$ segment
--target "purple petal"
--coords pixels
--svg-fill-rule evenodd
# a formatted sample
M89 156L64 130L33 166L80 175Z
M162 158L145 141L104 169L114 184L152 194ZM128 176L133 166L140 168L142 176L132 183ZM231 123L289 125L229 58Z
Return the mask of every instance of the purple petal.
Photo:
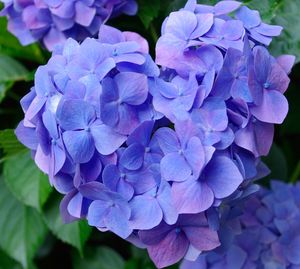
M183 230L185 233L188 239L193 246L200 251L207 251L212 250L220 246L220 243L217 232L212 230L208 227L184 227Z
M143 103L146 99L148 95L148 89L147 78L145 75L136 73L126 72L122 72L117 75L114 79L118 87L120 99L123 102L127 103L131 105L139 105Z
M139 143L145 147L147 147L150 142L150 137L151 139L152 132L154 125L154 121L144 121L140 126L136 128L128 138L127 140L127 144L128 146L134 143Z
M126 140L126 136L117 133L111 128L110 127L103 124L97 125L96 124L91 127L91 133L94 139L95 145L96 148L98 152L104 155L109 155L116 151Z
M38 139L36 134L36 130L33 128L29 128L24 126L24 121L21 121L18 125L15 131L15 133L19 141L24 145L30 149L35 150L37 149L38 143Z
M182 259L186 253L189 247L189 243L185 235L181 232L178 234L175 229L169 233L159 244L152 246L148 247L148 252L151 258L154 262L157 267L160 268L166 267L174 264Z
M172 186L172 194L175 206L179 214L191 214L203 212L212 206L214 199L214 195L211 189L207 185L206 183L203 183L198 180L192 178L181 183L174 182Z
M168 181L184 181L190 176L192 171L190 167L186 161L183 155L181 155L178 153L170 153L165 156L161 161L161 172L162 178Z
M168 18L164 29L165 29L165 33L171 33L180 38L184 40L188 40L195 29L197 25L197 19L194 13L193 13L189 11L181 11L177 12L172 12Z
M72 99L74 100L66 100L61 103L58 108L56 116L57 116L60 126L65 130L72 130L83 129L87 128L90 122L96 117L96 113L95 110L92 105L84 101L80 100Z
M180 149L180 145L176 134L172 129L164 127L157 130L155 134L155 137L157 140L161 149L164 153L165 154L176 152Z
M145 150L144 146L140 145L142 144L135 143L133 144L132 144L127 148L126 148L121 156L120 160L120 164L129 170L135 170L139 169L143 165Z
M83 3L81 2L76 2L75 5L75 21L79 24L83 26L89 26L92 22L96 14L96 8L93 8L89 7Z
M130 202L129 204L131 208L132 212L131 210L130 227L133 229L138 229L147 230L157 226L162 220L163 215L160 207L158 203L154 197L150 196L142 195L138 195L140 196L135 196Z
M205 179L204 179L207 184L213 191L216 198L221 199L226 197L233 193L243 181L243 178L234 162L228 158L223 156L216 156L210 161L205 169Z
M68 152L72 158L74 162L79 163L85 163L89 161L92 157L94 153L95 149L94 142L92 137L90 133L84 130L82 131L67 131L63 133L63 138L65 146Z
M263 100L260 102L262 102L259 106L255 106L250 109L251 113L258 119L263 122L279 124L281 124L284 120L288 112L288 102L286 98L279 92L272 90L265 90L263 96Z

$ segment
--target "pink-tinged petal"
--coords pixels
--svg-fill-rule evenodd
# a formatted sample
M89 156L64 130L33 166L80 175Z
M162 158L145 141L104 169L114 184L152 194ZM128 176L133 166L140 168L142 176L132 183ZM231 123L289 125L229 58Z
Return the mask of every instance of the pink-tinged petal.
M48 33L43 39L43 42L49 51L55 50L53 49L59 44L63 44L66 40L67 39L65 35L60 31L57 29L53 27L52 27Z
M273 67L272 68L269 75L268 80L269 85L268 90L275 90L280 92L283 93L287 90L288 86L289 86L290 80L287 74L281 66L276 62L274 62L271 67Z
M103 124L99 125L93 125L91 128L91 132L94 139L95 145L96 148L98 152L104 155L109 155L115 152L126 140L126 136L116 133L113 129L108 126L107 126Z
M168 154L162 159L160 164L161 168L161 174L162 178L168 181L176 181L181 182L179 181L184 181L190 176L192 172L191 168L188 164L183 155L181 155L178 153L171 153L169 154Z
M100 27L99 34L99 41L102 43L115 44L120 42L124 42L125 40L123 35L122 32L115 28L107 25L103 25Z
M208 14L198 14L196 15L197 19L197 26L192 34L191 33L190 39L194 39L199 37L203 35L209 31L213 24L213 18L214 18L213 14L206 13Z
M207 184L213 191L216 198L221 199L227 197L235 191L243 181L243 178L238 168L232 160L227 157L223 156L216 156L209 162L205 169L205 177L204 179Z
M286 99L282 93L272 90L265 90L263 95L263 99L261 104L259 106L255 106L250 109L251 113L259 120L263 122L269 123L280 124L283 122L288 112L289 107L287 99Z
M94 153L95 149L94 142L90 132L84 130L82 131L67 131L63 133L63 138L65 146L67 151L70 155L74 162L79 163L85 163L89 161L92 157Z
M183 11L183 10L179 12L172 12L168 18L167 22L166 22L164 30L165 30L165 33L171 33L180 38L181 39L186 40L190 39L190 36L193 32L197 26L197 18L195 14L189 11Z
M140 230L139 233L140 240L146 245L148 246L152 245L156 245L160 243L168 234L174 227L166 224L165 222L161 222L158 226L150 230Z
M218 232L214 231L208 227L183 227L183 231L184 231L188 239L193 246L200 251L207 251L212 250L221 245L218 236Z
M95 17L96 13L96 8L93 8L89 7L83 3L78 1L75 4L75 13L76 13L75 17L75 21L79 24L83 26L90 26L90 25Z
M202 212L212 206L214 199L214 195L211 189L207 185L206 183L203 183L198 180L192 178L183 182L174 182L172 186L172 195L175 206L179 214L193 214Z
M290 73L295 62L296 58L294 55L281 55L276 59L277 63L281 66L286 73L287 74L289 74Z
M147 40L140 35L134 32L129 32L125 31L124 33L123 31L123 36L124 36L126 41L133 41L137 42L140 46L141 47L137 50L140 52L144 54L148 54L149 52L149 46Z
M139 105L143 103L146 99L148 95L148 87L147 78L145 75L131 72L122 72L117 75L114 79L118 87L120 100L131 105Z
M182 259L186 253L189 247L189 243L186 237L183 232L177 233L175 229L169 233L159 244L152 246L148 247L148 252L151 258L154 262L157 267L160 268L166 267L174 264Z
M140 196L135 196L129 203L131 210L130 227L133 229L141 229L146 230L151 229L157 226L162 220L163 216L162 211L157 201L153 196L147 195L138 195Z
M274 125L257 121L254 123L250 123L244 128L237 131L235 135L235 143L241 147L246 149L250 151L257 157L262 156L266 156L269 152L273 141L274 131Z

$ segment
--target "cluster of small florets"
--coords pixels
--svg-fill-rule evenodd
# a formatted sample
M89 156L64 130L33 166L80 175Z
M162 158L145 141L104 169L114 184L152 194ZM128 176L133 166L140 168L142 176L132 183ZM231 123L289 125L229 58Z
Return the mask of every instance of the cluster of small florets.
M229 269L233 268L238 269L261 269L274 268L278 269L295 268L299 268L300 264L300 194L300 185L293 186L279 181L273 181L271 185L271 190L262 189L246 201L241 216L237 218L228 220L227 224L222 226L228 226L221 234L221 238L227 242L215 250L205 255L201 255L196 262L192 262L184 261L180 269Z
M295 59L291 56L282 56L276 59L270 55L266 47L271 41L273 36L279 35L281 27L263 24L257 11L252 11L235 1L221 1L215 7L199 5L194 1L189 1L184 9L170 14L163 24L162 33L156 48L157 59L155 64L149 55L147 42L136 33L125 32L106 26L100 28L99 39L86 38L81 44L71 39L56 49L47 65L38 69L35 78L35 86L21 102L25 113L25 118L16 130L19 140L32 150L35 161L42 171L48 174L52 185L65 196L60 207L65 221L86 218L90 224L102 231L110 231L142 247L146 247L157 267L161 268L177 262L184 257L193 260L203 251L212 250L220 245L218 235L209 216L223 201L243 196L244 186L262 175L260 157L268 153L273 139L273 124L283 122L289 106L283 94L289 85L288 75ZM157 64L163 66L159 71Z
M82 0L18 0L2 0L5 6L0 15L8 17L8 30L16 36L24 46L40 40L48 50L52 51L55 45L64 42L67 38L71 37L76 40L81 41L88 37L94 36L98 33L100 25L104 23L111 17L124 13L130 15L134 15L137 11L137 5L135 0L90 0L86 1Z

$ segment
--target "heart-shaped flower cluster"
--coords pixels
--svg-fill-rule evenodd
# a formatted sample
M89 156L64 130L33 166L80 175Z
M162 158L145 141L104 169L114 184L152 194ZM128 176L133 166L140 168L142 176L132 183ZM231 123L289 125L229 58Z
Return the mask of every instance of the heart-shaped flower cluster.
M235 1L221 1L215 7L198 5L192 0L181 10L170 14L163 24L162 35L157 44L157 64L162 66L161 71L149 56L147 42L136 33L124 32L104 25L100 28L99 39L86 38L80 45L72 39L56 49L47 65L38 69L35 78L35 87L21 101L25 116L16 131L19 140L32 150L35 161L42 171L48 174L52 185L65 196L60 207L65 221L86 218L90 224L102 231L111 231L141 247L145 247L159 269L175 263L184 257L194 261L202 251L212 250L220 244L212 213L223 201L246 196L245 189L253 180L261 177L265 173L259 157L267 154L272 144L275 123L281 123L287 114L288 104L283 94L289 85L288 75L295 59L291 56L272 57L266 47L273 37L280 33L281 27L263 24L257 12L252 11Z
M135 0L24 0L2 0L5 6L0 15L8 17L8 30L18 38L22 45L27 45L37 41L42 42L48 50L52 51L55 45L63 42L70 37L78 41L81 41L88 37L94 36L99 32L99 27L111 17L124 13L130 15L134 15L137 11L137 5Z
M180 269L229 269L233 268L237 269L274 268L278 269L291 268L299 268L300 264L300 194L300 185L291 185L278 181L271 182L271 190L262 189L245 202L239 217L234 218L230 217L224 220L223 229L220 233L220 237L223 238L222 246L211 252L200 256L196 262L183 261ZM234 206L230 211L235 211L237 206Z

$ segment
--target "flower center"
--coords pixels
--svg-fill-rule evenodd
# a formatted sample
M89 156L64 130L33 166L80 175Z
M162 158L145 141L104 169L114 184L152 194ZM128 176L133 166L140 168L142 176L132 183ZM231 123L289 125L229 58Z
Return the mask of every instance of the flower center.
M269 82L265 82L267 83L264 83L263 87L266 89L268 89L270 87L270 83Z

